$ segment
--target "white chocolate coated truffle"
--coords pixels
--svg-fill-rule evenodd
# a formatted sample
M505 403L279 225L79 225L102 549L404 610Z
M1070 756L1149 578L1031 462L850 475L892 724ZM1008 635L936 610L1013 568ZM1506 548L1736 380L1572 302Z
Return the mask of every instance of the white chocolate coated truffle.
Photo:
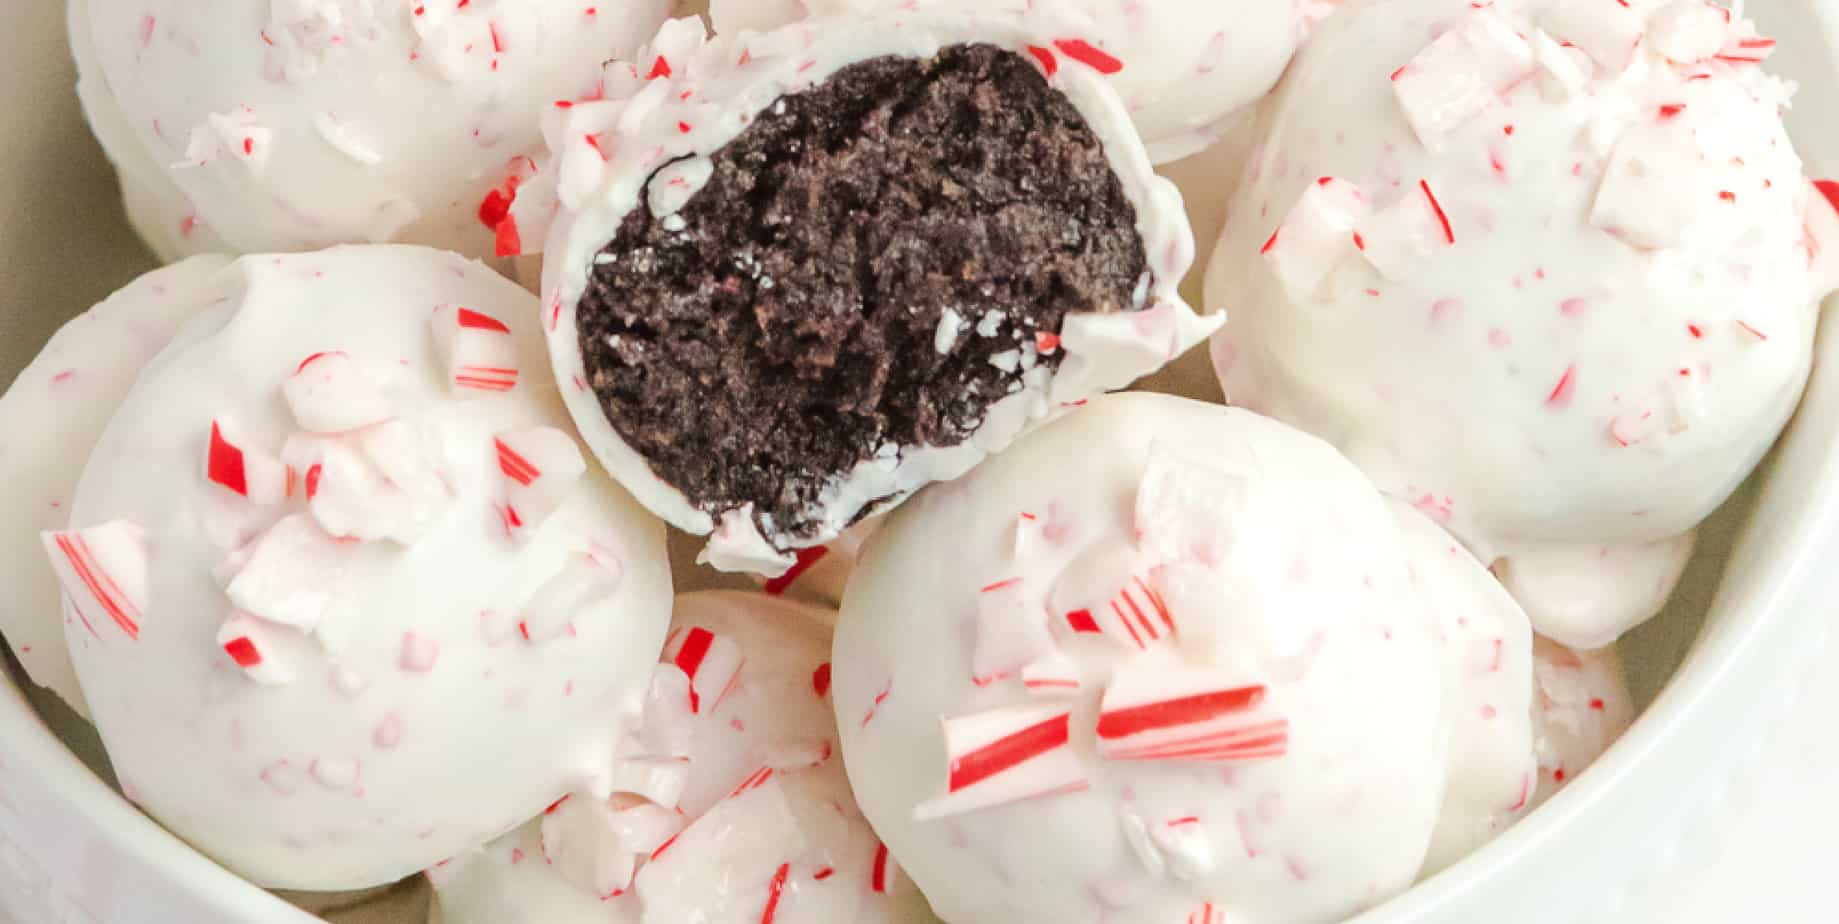
M1793 89L1761 70L1771 45L1745 21L1701 1L1596 3L1585 0L1403 0L1351 5L1322 23L1274 96L1260 142L1208 273L1208 308L1230 316L1213 352L1229 401L1281 418L1333 442L1389 493L1416 504L1490 562L1522 551L1591 568L1586 557L1551 547L1631 545L1620 568L1580 574L1621 611L1549 613L1537 597L1522 598L1537 629L1571 645L1600 645L1654 614L1654 594L1617 591L1627 572L1665 574L1685 536L1748 474L1782 428L1808 375L1817 302L1829 285L1812 267L1810 224L1831 210L1811 189L1779 117Z
M1452 865L1506 829L1528 809L1537 777L1533 725L1533 636L1525 612L1493 575L1449 534L1411 506L1392 499L1414 580L1440 626L1446 675L1446 712L1450 729L1448 777L1442 805L1423 875L1430 875Z
M675 924L693 920L719 924L872 924L888 921L897 871L855 805L842 764L829 697L831 613L755 594L716 592L683 595L677 601L672 633L639 732L623 749L632 772L621 774L611 801L576 796L476 855L431 872L445 924Z
M1216 141L1231 122L1264 97L1278 80L1304 32L1308 3L1298 0L917 0L716 0L711 5L715 30L766 29L805 16L859 16L900 9L989 18L1048 14L1056 23L1056 38L1081 41L1105 51L1122 65L1108 77L1124 102L1153 159L1160 163L1187 157Z
M53 691L84 716L88 711L66 649L60 586L45 558L37 552L39 531L63 529L68 523L71 499L91 449L143 368L172 338L180 326L223 294L221 270L230 262L226 257L202 256L144 275L61 328L0 398L0 455L8 475L0 484L0 525L6 529L5 547L22 552L0 558L0 629L32 681Z
M1194 258L1192 235L1175 186L1155 174L1122 102L1104 77L1109 56L1086 45L1055 45L1048 16L988 19L891 12L874 18L817 20L762 33L709 37L699 20L673 20L632 63L612 62L603 76L602 100L553 112L545 126L552 157L519 195L511 217L527 249L545 249L543 311L554 365L570 410L600 462L648 508L687 533L712 536L703 560L723 570L778 575L796 563L790 547L823 544L841 533L868 511L887 509L924 485L958 477L1037 423L1094 394L1121 388L1176 358L1217 330L1219 320L1197 318L1177 290ZM880 57L928 58L945 47L984 42L1028 57L1088 124L1133 209L1147 268L1131 311L1068 313L1059 329L1017 347L1010 357L1026 372L1017 388L988 406L967 437L953 445L881 445L844 472L826 474L805 517L815 524L794 537L755 516L752 501L698 506L659 474L610 424L583 360L578 310L598 261L628 215L643 207L667 223L702 190L715 169L711 157L785 96L816 88L850 65ZM1035 363L1041 341L1064 356L1058 367Z
M1534 724L1539 761L1539 780L1531 803L1536 806L1544 803L1594 763L1629 728L1636 716L1633 699L1627 686L1618 652L1612 647L1587 652L1573 651L1541 637L1535 640Z
M541 147L538 119L546 107L588 92L604 59L630 51L666 17L668 0L223 0L207 4L175 0L72 0L71 20L85 110L119 172L135 225L164 259L225 248L239 253L306 250L331 244L396 241L434 245L485 258L496 250L494 221Z
M961 481L929 490L894 514L868 544L847 593L835 643L835 702L852 784L869 819L942 919L953 924L1070 920L1336 922L1407 888L1426 854L1444 786L1443 674L1437 624L1413 586L1397 522L1371 483L1323 442L1252 413L1153 394L1107 396L1035 432Z
M404 246L362 246L301 255L244 257L227 270L226 298L190 322L144 372L99 440L76 491L69 529L42 537L73 616L66 633L82 688L126 795L183 838L257 885L314 890L356 889L400 878L509 830L567 791L608 786L623 714L636 714L669 619L670 581L661 525L585 463L545 367L531 296L478 264L450 254ZM467 360L489 360L490 378Z

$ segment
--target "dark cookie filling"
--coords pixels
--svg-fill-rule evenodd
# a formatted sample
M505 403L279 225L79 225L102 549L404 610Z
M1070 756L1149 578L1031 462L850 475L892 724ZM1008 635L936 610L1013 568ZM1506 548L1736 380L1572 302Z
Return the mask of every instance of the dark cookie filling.
M752 502L768 537L809 537L818 526L812 510L824 485L891 444L903 447L960 445L980 424L989 406L1021 387L1022 371L1004 355L1035 344L1037 332L1057 333L1068 312L1131 310L1137 284L1150 271L1134 213L1096 137L1075 108L1048 84L1032 62L991 45L946 48L934 59L882 58L851 65L811 91L785 97L712 157L714 175L666 227L644 204L627 217L605 250L579 306L578 331L589 381L615 431L698 508L714 512ZM935 348L947 310L964 320L947 353ZM1038 359L1051 366L1064 354L1056 350Z

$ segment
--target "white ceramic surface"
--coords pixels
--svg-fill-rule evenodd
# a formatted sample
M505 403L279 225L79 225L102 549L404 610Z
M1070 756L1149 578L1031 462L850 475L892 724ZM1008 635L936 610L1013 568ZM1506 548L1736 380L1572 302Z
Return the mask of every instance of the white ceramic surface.
M1636 635L1628 651L1639 694L1650 698L1689 642L1684 663L1628 737L1551 804L1478 854L1404 897L1361 918L1357 924L1659 924L1808 924L1830 920L1830 847L1822 832L1839 823L1839 800L1829 791L1839 754L1825 728L1839 702L1839 677L1811 675L1824 658L1831 601L1839 597L1839 575L1825 560L1839 544L1839 374L1818 368L1809 397L1759 491L1719 518L1673 613ZM60 740L7 674L0 673L0 921L150 924L307 924L314 919L234 879L138 814ZM0 95L0 379L9 379L62 321L146 269L150 261L125 227L105 163L79 118L62 32L62 0L5 0L0 58L12 64ZM1749 13L1782 42L1774 66L1803 83L1790 123L1814 173L1839 173L1839 78L1839 4L1828 0L1752 0ZM421 924L415 916L385 914L367 919L382 924ZM1839 345L1829 328L1820 355L1829 366ZM73 719L51 709L51 722L68 731ZM1736 546L1725 569L1721 552L1734 530ZM93 763L93 744L70 734ZM1693 642L1692 627L1702 612L1705 626Z

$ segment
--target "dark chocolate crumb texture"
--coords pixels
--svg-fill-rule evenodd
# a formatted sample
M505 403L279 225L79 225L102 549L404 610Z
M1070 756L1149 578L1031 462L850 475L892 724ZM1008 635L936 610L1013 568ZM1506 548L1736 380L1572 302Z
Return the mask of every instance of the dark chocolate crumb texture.
M783 97L710 158L713 175L682 209L660 220L647 200L629 213L598 259L577 311L578 336L589 384L614 430L695 507L715 514L751 503L761 534L778 543L812 535L821 527L820 495L826 484L892 448L958 445L976 431L991 404L1020 388L1028 367L1057 364L1064 353L1052 348L1064 317L1073 312L1117 313L1139 306L1142 281L1152 272L1130 203L1093 129L1030 60L991 45L962 43L929 58L878 57L850 65L813 89Z

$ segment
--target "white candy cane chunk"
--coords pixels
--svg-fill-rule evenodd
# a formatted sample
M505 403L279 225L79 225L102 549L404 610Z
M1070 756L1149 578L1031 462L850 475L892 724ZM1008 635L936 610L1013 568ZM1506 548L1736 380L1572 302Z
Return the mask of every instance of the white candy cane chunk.
M1692 63L1713 57L1721 52L1731 31L1727 11L1702 0L1675 0L1656 12L1648 21L1646 41L1649 47L1675 62Z
M1333 271L1363 246L1364 242L1355 229L1368 213L1369 207L1360 188L1351 182L1324 176L1306 187L1279 227L1262 247L1263 258L1294 300L1314 300Z
M519 358L516 342L508 325L485 313L463 307L443 305L435 309L432 320L436 348L444 367L444 374L453 392L458 395L506 392L515 388L519 377Z
M1150 824L1148 830L1149 839L1159 853L1169 875L1178 880L1189 881L1205 875L1213 869L1216 863L1211 839L1204 823L1197 817L1185 816Z
M347 445L326 442L318 447L317 459L307 471L310 482L308 508L320 528L333 537L361 542L379 541L394 534L408 517L407 502L365 458Z
M762 910L784 890L789 867L812 847L777 777L763 769L672 839L658 848L640 871L635 886L648 922L675 922L699 920L763 920ZM730 892L714 897L709 890L709 870L726 870ZM729 903L713 915L710 905Z
M1139 487L1135 507L1135 523L1139 547L1153 562L1189 562L1213 566L1230 556L1237 540L1235 522L1243 513L1248 492L1243 479L1232 477L1204 465L1177 458L1153 446Z
M1426 149L1439 152L1447 137L1489 107L1497 97L1534 72L1533 49L1500 14L1486 7L1471 12L1461 25L1444 33L1390 77L1394 92L1413 130Z
M1682 144L1675 123L1681 120L1664 112L1628 128L1617 141L1590 215L1591 224L1638 247L1665 248L1678 243L1685 230L1695 224L1712 195L1703 188L1704 172L1690 144Z
M1088 786L1086 771L1070 745L1070 713L1064 705L1045 704L1003 708L941 720L948 763L945 793L921 803L914 808L914 819L924 821L1033 798L1082 790Z
M422 538L447 509L453 495L447 473L437 452L430 449L417 428L400 420L390 420L358 432L355 437L359 449L395 495L393 500L400 512L397 523L388 533L389 538L408 545Z
M227 584L224 592L235 607L263 620L309 632L315 631L322 622L346 618L348 605L342 591L350 553L323 531L308 514L293 514L277 522L247 549L247 559Z
M1066 642L1080 637L1102 637L1127 650L1143 650L1172 641L1176 635L1174 619L1164 600L1139 571L1139 558L1132 547L1122 542L1100 542L1087 549L1068 566L1054 586L1050 599L1051 626Z
M1388 279L1396 281L1409 279L1421 265L1440 250L1456 243L1454 227L1433 183L1423 179L1404 188L1402 195L1390 205L1373 211L1361 228L1363 254L1370 265Z
M1046 613L1038 593L1022 578L1017 577L993 583L980 589L977 599L977 634L972 661L973 679L981 685L1017 673L1025 666L1053 650L1055 644L1047 627Z
M279 458L254 446L251 440L231 421L221 418L212 421L206 458L206 480L259 505L270 506L278 504L290 497L296 489L297 473L281 462Z
M216 636L217 644L234 663L254 682L267 686L287 685L293 681L295 673L284 657L281 634L286 631L245 613L235 612L223 623Z
M615 824L615 810L605 801L577 796L565 800L544 814L540 825L541 841L544 857L557 874L572 885L604 900L621 895L630 887L637 865L639 851L623 835L622 826Z
M1025 688L1030 692L1042 696L1064 696L1077 692L1081 687L1082 681L1076 662L1059 649L1054 649L1022 668L1020 676Z
M1531 43L1535 59L1539 65L1541 93L1548 101L1561 102L1583 92L1587 85L1594 67L1587 55L1577 48L1561 44L1543 30L1535 30Z
M690 680L682 669L671 663L663 663L654 669L644 701L641 721L636 734L629 739L626 746L634 757L684 757L689 754L695 733L694 714L690 707Z
M322 352L306 357L283 385L283 393L298 425L309 432L326 434L347 432L382 422L392 416L389 403L383 393L351 357L343 352Z
M499 468L505 479L506 497L506 520L514 535L524 535L538 527L559 508L569 492L586 471L586 464L574 439L560 429L545 426L526 430L500 433L494 439Z
M539 644L554 639L579 628L573 624L577 616L595 604L612 596L620 585L620 574L603 566L591 557L584 555L566 565L547 581L525 602L520 611L519 632L526 641Z
M1612 0L1556 0L1547 9L1540 22L1542 28L1558 39L1580 48L1602 67L1613 73L1620 73L1628 66L1644 31L1644 12L1635 8L1647 3L1633 4Z
M55 575L77 615L93 635L101 637L99 629L105 623L112 623L131 639L137 639L148 604L148 565L144 531L135 523L119 520L89 528L40 534Z
M1214 670L1123 669L1117 672L1103 695L1097 727L1099 755L1106 760L1143 760L1197 762L1229 762L1279 757L1287 752L1288 720L1256 716L1265 696L1265 687L1240 683Z
M612 790L616 793L628 793L642 797L657 805L674 809L678 806L687 787L691 768L687 758L664 756L657 757L640 756L623 759L615 765L612 780Z
M667 640L663 656L665 661L678 667L690 680L688 699L692 713L705 714L712 712L738 678L745 660L738 645L732 639L715 633L701 626L689 626L675 630Z

